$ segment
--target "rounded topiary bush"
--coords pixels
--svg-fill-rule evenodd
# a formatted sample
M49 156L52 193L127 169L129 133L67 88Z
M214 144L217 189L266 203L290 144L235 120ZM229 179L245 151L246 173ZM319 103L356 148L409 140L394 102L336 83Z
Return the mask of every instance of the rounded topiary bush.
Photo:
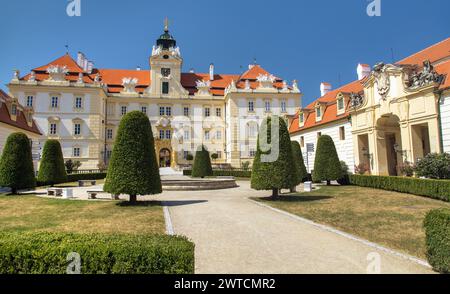
M424 225L426 236L427 257L430 264L436 271L443 273L450 273L450 209L436 209L438 210L433 210L428 213L424 221Z
M136 195L150 195L162 193L161 181L155 151L154 140L150 122L147 116L139 111L134 111L125 115L122 119L120 123L111 159L109 164L107 176L104 187L104 191L114 194L125 194L130 195L130 202L136 202Z
M304 163L303 157L300 145L297 141L292 141L291 144L292 154L295 166L295 172L296 170L295 179L295 186L299 185L301 183L305 180L307 179L308 175L305 164ZM296 189L290 189L293 191Z
M192 172L192 177L199 177L203 178L207 176L213 176L213 172L209 153L203 145L202 145L196 153L194 160L194 162Z
M36 185L36 181L32 159L31 147L29 139L24 133L13 133L7 139L0 161L0 186L11 188L13 194L17 193L17 189L25 189L34 188Z
M47 140L44 146L42 157L39 168L38 177L38 182L47 184L52 186L56 184L63 183L67 182L67 175L63 156L60 144L58 140Z
M313 177L313 182L326 181L328 186L332 180L337 180L341 179L343 175L342 170L341 164L337 153L335 145L331 137L327 135L321 135L318 140L314 166Z
M273 116L265 119L262 123L258 137L257 150L253 165L251 179L251 187L256 190L272 190L272 198L276 198L280 189L290 189L295 185L297 177L293 160L291 142L286 123L283 119L277 116ZM278 134L272 134L272 122L278 125ZM260 146L263 144L268 146Z
M415 170L418 176L421 176L433 179L450 179L450 153L431 153L426 156L422 159L418 161L415 167Z

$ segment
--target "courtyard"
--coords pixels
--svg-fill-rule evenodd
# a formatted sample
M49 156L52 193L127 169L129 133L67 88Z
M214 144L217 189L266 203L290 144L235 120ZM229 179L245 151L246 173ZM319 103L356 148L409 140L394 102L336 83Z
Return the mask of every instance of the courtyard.
M323 186L310 193L283 194L278 201L268 201L268 191L257 191L250 189L250 181L238 180L239 188L210 191L165 191L161 195L140 197L138 205L130 206L118 201L101 200L93 201L66 200L32 196L0 196L0 223L3 232L34 231L94 233L163 234L166 230L163 207L167 207L173 233L188 237L195 245L195 273L367 273L369 254L379 253L382 273L433 273L425 261L425 245L422 223L426 212L434 208L449 207L448 203L411 195L351 186ZM356 238L350 238L344 234L318 226L293 215L299 216L353 235ZM288 212L292 215L273 210L269 206Z

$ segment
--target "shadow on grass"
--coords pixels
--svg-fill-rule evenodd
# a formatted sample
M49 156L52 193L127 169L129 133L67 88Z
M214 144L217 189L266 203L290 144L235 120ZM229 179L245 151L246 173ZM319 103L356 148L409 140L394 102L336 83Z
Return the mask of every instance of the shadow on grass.
M330 199L334 198L335 197L327 196L306 196L294 195L291 195L287 196L280 196L276 198L268 197L258 198L263 201L280 202L309 202Z

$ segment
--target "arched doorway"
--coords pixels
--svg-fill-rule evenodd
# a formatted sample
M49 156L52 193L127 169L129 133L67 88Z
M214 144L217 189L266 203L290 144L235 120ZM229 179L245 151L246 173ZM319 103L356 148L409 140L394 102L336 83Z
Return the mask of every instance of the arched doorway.
M165 148L164 148L160 150L159 157L159 166L162 168L167 167L171 167L171 152L169 149Z
M381 117L377 122L377 142L379 170L390 176L397 176L399 173L399 167L403 162L403 152L401 139L400 120L396 115L389 114Z

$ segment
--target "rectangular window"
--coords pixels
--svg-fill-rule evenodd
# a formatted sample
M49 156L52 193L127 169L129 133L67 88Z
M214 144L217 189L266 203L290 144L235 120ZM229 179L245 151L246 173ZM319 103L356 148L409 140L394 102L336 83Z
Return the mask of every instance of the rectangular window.
M57 96L53 96L51 99L51 108L55 109L58 108L58 98Z
M205 108L204 111L204 115L205 117L209 117L210 115L210 108Z
M285 113L286 111L287 113L286 101L284 100L282 101L281 102L281 112Z
M248 104L248 111L250 112L254 112L254 101L249 101Z
M33 104L34 96L30 96L32 95L28 96L27 97L27 101L26 103L27 107L33 107Z
M121 106L121 115L123 116L127 114L127 106Z
M222 157L222 151L218 151L216 152L218 156L218 159L221 159Z
M162 94L169 94L169 82L162 82Z
M183 112L185 117L186 115L187 117L190 116L190 111L189 107L184 107Z
M113 140L113 130L112 129L108 129L107 132L107 139L111 140L112 138Z
M222 117L222 109L220 108L216 108L216 116L218 117Z
M159 133L159 137L162 141L165 137L165 131L164 130L160 130Z
M79 123L75 123L74 126L74 135L76 136L81 134L81 124Z
M80 157L81 151L79 147L74 147L73 150L73 157Z
M112 155L112 151L111 150L107 150L106 153L107 159L110 159Z
M322 114L321 112L321 108L319 107L317 108L316 109L316 118L321 118Z
M188 154L189 156L189 151L183 151L183 159L186 160L187 160Z
M210 140L210 131L206 130L208 131L205 131L204 136L205 140Z
M147 107L146 106L142 106L141 109L142 113L147 114Z
M165 134L165 138L167 139L171 139L171 130L166 130Z
M11 109L11 114L13 115L17 115L17 105L16 104L12 104Z
M75 108L77 109L81 109L82 107L82 97L76 97L75 100Z
M216 130L216 139L218 140L222 140L222 133L219 129L217 132Z
M338 100L338 110L340 110L344 109L344 100L345 99L341 98L339 99Z
M302 124L304 123L304 113L300 113L299 118L299 123Z
M343 126L339 128L340 141L341 140L345 140L345 127Z
M57 127L56 123L51 123L50 126L50 135L56 135L57 133Z
M300 144L303 149L305 147L305 143L304 136L301 136L300 139Z
M160 107L160 116L164 116L165 114L165 107Z
M190 140L190 134L189 130L185 130L184 133L183 139L186 140Z
M270 101L265 101L265 112L270 112L271 110L271 105Z
M251 148L249 151L249 157L255 157L256 156L256 152L254 148Z
M172 108L170 107L166 107L166 116L171 116L172 114L172 110L171 112Z

